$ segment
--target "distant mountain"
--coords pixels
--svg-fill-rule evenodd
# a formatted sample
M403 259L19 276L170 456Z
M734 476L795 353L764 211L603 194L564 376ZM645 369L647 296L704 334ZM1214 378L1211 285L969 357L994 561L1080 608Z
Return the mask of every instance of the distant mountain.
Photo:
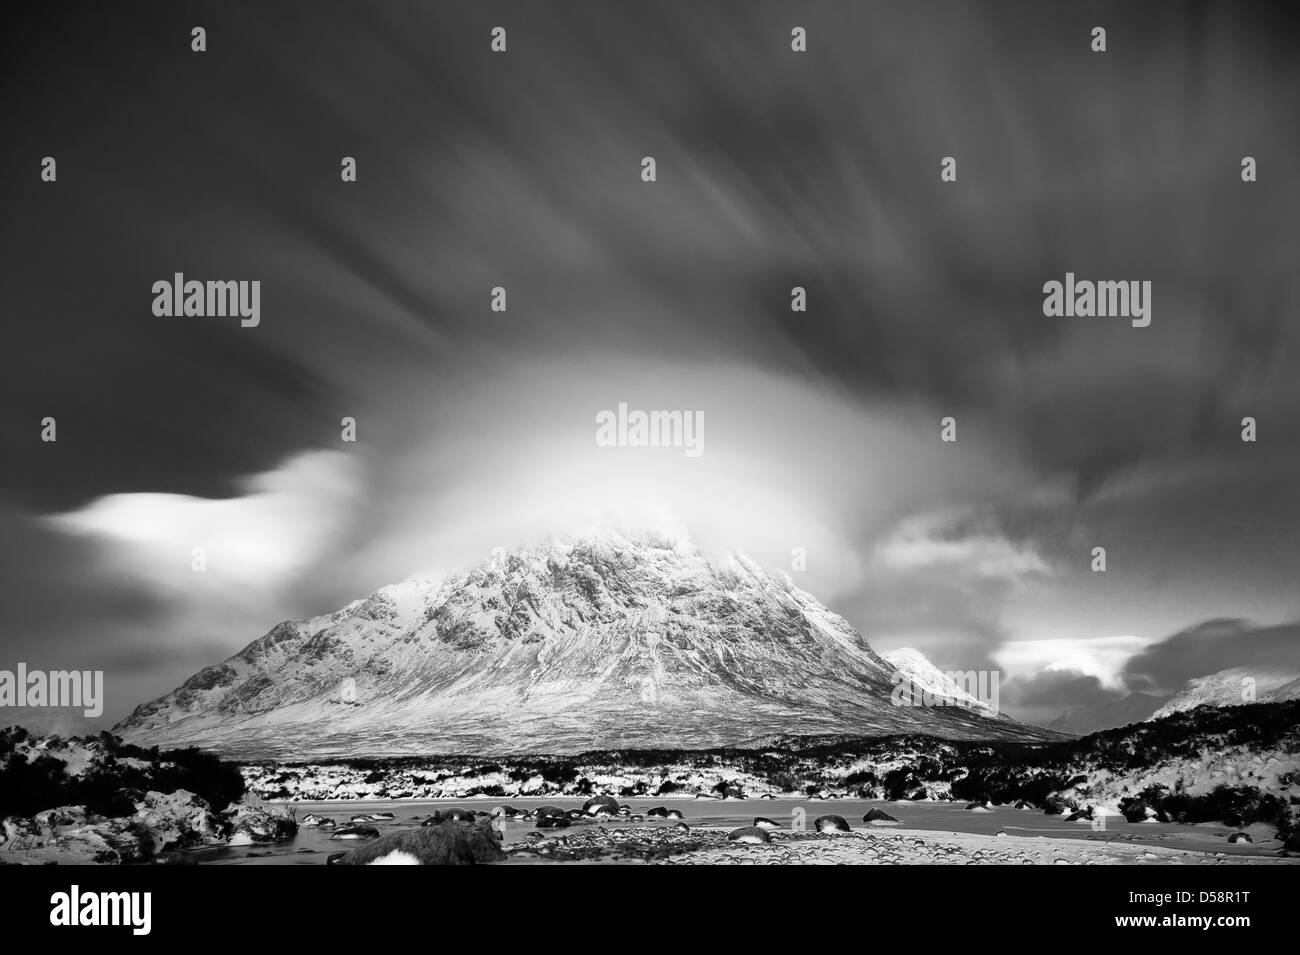
M1160 718L1202 705L1221 706L1236 706L1248 703L1283 701L1300 697L1300 672L1290 668L1274 667L1247 666L1226 669L1213 674L1191 679L1150 718Z
M1171 697L1150 695L1143 693L1133 693L1121 699L1096 704L1080 705L1068 708L1046 727L1065 733L1083 736L1103 730L1121 727L1149 719Z
M201 671L172 693L139 707L115 730L129 740L166 745L198 745L245 759L295 759L441 753L570 753L601 748L674 748L734 745L763 736L919 733L954 739L1026 739L1051 737L1036 728L957 707L907 707L891 703L893 670L847 622L791 583L736 555L712 564L689 542L601 534L510 553L440 583L418 579L387 587L330 615L279 625L235 656Z

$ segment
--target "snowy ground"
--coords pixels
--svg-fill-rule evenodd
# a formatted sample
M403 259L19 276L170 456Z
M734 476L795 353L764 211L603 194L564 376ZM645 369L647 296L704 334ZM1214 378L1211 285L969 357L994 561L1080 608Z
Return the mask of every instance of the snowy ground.
M1221 865L1254 864L1275 865L1300 864L1299 860L1164 848L1113 839L1109 840L1071 840L1050 838L896 829L795 839L779 833L770 845L731 845L691 853L681 857L663 860L663 864L815 865L826 864L1058 865Z

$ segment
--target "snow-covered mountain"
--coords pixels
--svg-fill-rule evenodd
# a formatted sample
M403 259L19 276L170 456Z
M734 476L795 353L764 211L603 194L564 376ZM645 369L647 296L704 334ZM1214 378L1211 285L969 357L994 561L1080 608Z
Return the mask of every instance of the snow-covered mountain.
M1284 702L1300 699L1300 677L1297 678L1273 690L1269 691L1266 702Z
M737 555L713 564L686 540L631 539L605 533L506 554L440 583L418 579L382 589L329 615L279 625L230 659L206 668L167 695L137 708L115 731L130 740L167 745L198 745L245 759L438 753L568 752L622 747L669 748L732 745L766 735L929 733L948 738L1033 738L1042 732L1005 718L992 719L958 707L892 706L892 668L846 621L794 586Z
M899 648L882 654L883 658L897 669L902 680L909 684L909 692L920 693L951 701L956 705L968 708L990 716L997 716L994 706L972 694L951 675L935 666L923 653L913 648Z
M1174 696L1149 718L1155 719L1203 705L1220 706L1233 706L1256 702L1277 702L1300 698L1300 673L1293 669L1247 666L1226 669L1210 675L1190 679Z
M1233 706L1253 702L1281 702L1300 698L1300 672L1291 669L1251 666L1233 668L1188 680L1175 695L1156 696L1139 692L1132 693L1122 699L1068 708L1047 725L1048 729L1081 736L1104 730L1161 718L1202 705Z

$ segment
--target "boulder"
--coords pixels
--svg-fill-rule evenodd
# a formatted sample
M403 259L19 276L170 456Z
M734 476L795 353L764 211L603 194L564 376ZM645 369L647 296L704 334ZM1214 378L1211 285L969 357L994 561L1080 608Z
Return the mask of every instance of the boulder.
M489 825L449 819L441 825L404 830L388 834L366 845L352 850L329 864L339 865L472 865L503 861L506 857L499 844L499 837Z
M1049 796L1044 803L1044 813L1049 815L1066 814L1073 810L1074 807L1070 805L1063 799L1058 796Z
M454 807L443 811L443 818L446 820L466 822L472 822L476 817L477 813L473 810L468 810L457 807Z
M354 840L374 838L378 838L380 834L378 829L372 826L364 825L340 827L329 837L334 840Z
M146 792L136 803L135 822L151 837L153 853L158 853L218 842L224 838L227 830L226 822L214 812L206 801L184 789L165 794L153 791Z
M736 829L730 832L727 837L728 841L746 844L765 844L771 842L771 837L765 829L756 825Z
M93 814L88 813L84 805L58 807L42 811L31 817L37 831L48 835L57 829L72 826L84 826L95 820Z
M834 814L827 814L817 817L814 821L814 826L817 832L850 832L851 828L848 822L841 816Z
M129 820L116 819L90 825L63 830L46 846L58 854L52 858L64 864L77 864L77 860L87 860L98 864L119 865L144 863L152 856L152 847L131 830Z
M15 848L40 835L42 830L33 817L25 817L11 816L0 819L0 849L7 850ZM84 811L85 807L77 807Z
M863 822L898 822L897 819L879 808L871 808L863 817Z
M282 841L293 837L297 832L297 822L292 812L281 807L241 804L228 809L224 814L231 833L229 845L235 846Z
M86 812L84 806L65 806L44 811L31 818L9 817L0 822L4 838L0 843L0 858L11 856L8 860L32 864L48 863L67 864L133 864L147 861L153 853L152 841L144 830L139 830L133 817L102 819Z
M1119 808L1127 822L1132 823L1155 822L1167 822L1168 818L1162 811L1154 807L1145 800L1138 798L1121 801Z
M600 795L587 800L582 807L583 812L590 815L615 815L619 813L620 809L619 803L613 797L606 795Z

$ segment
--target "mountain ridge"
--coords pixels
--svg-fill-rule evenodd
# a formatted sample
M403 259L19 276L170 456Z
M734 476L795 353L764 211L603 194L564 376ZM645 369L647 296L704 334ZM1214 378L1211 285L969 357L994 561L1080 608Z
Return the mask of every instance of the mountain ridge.
M199 745L229 756L257 758L440 753L572 752L594 748L734 745L761 736L922 733L948 738L1050 738L1040 729L956 707L899 707L890 704L892 668L848 622L793 585L788 575L775 576L739 554L712 563L688 540L603 533L506 553L441 581L414 579L382 589L331 614L279 625L234 656L200 671L171 693L140 706L114 730L125 738L163 745Z
M1200 706L1233 706L1256 702L1282 701L1296 698L1300 687L1300 671L1284 667L1252 665L1233 667L1190 679L1149 718L1156 719Z

